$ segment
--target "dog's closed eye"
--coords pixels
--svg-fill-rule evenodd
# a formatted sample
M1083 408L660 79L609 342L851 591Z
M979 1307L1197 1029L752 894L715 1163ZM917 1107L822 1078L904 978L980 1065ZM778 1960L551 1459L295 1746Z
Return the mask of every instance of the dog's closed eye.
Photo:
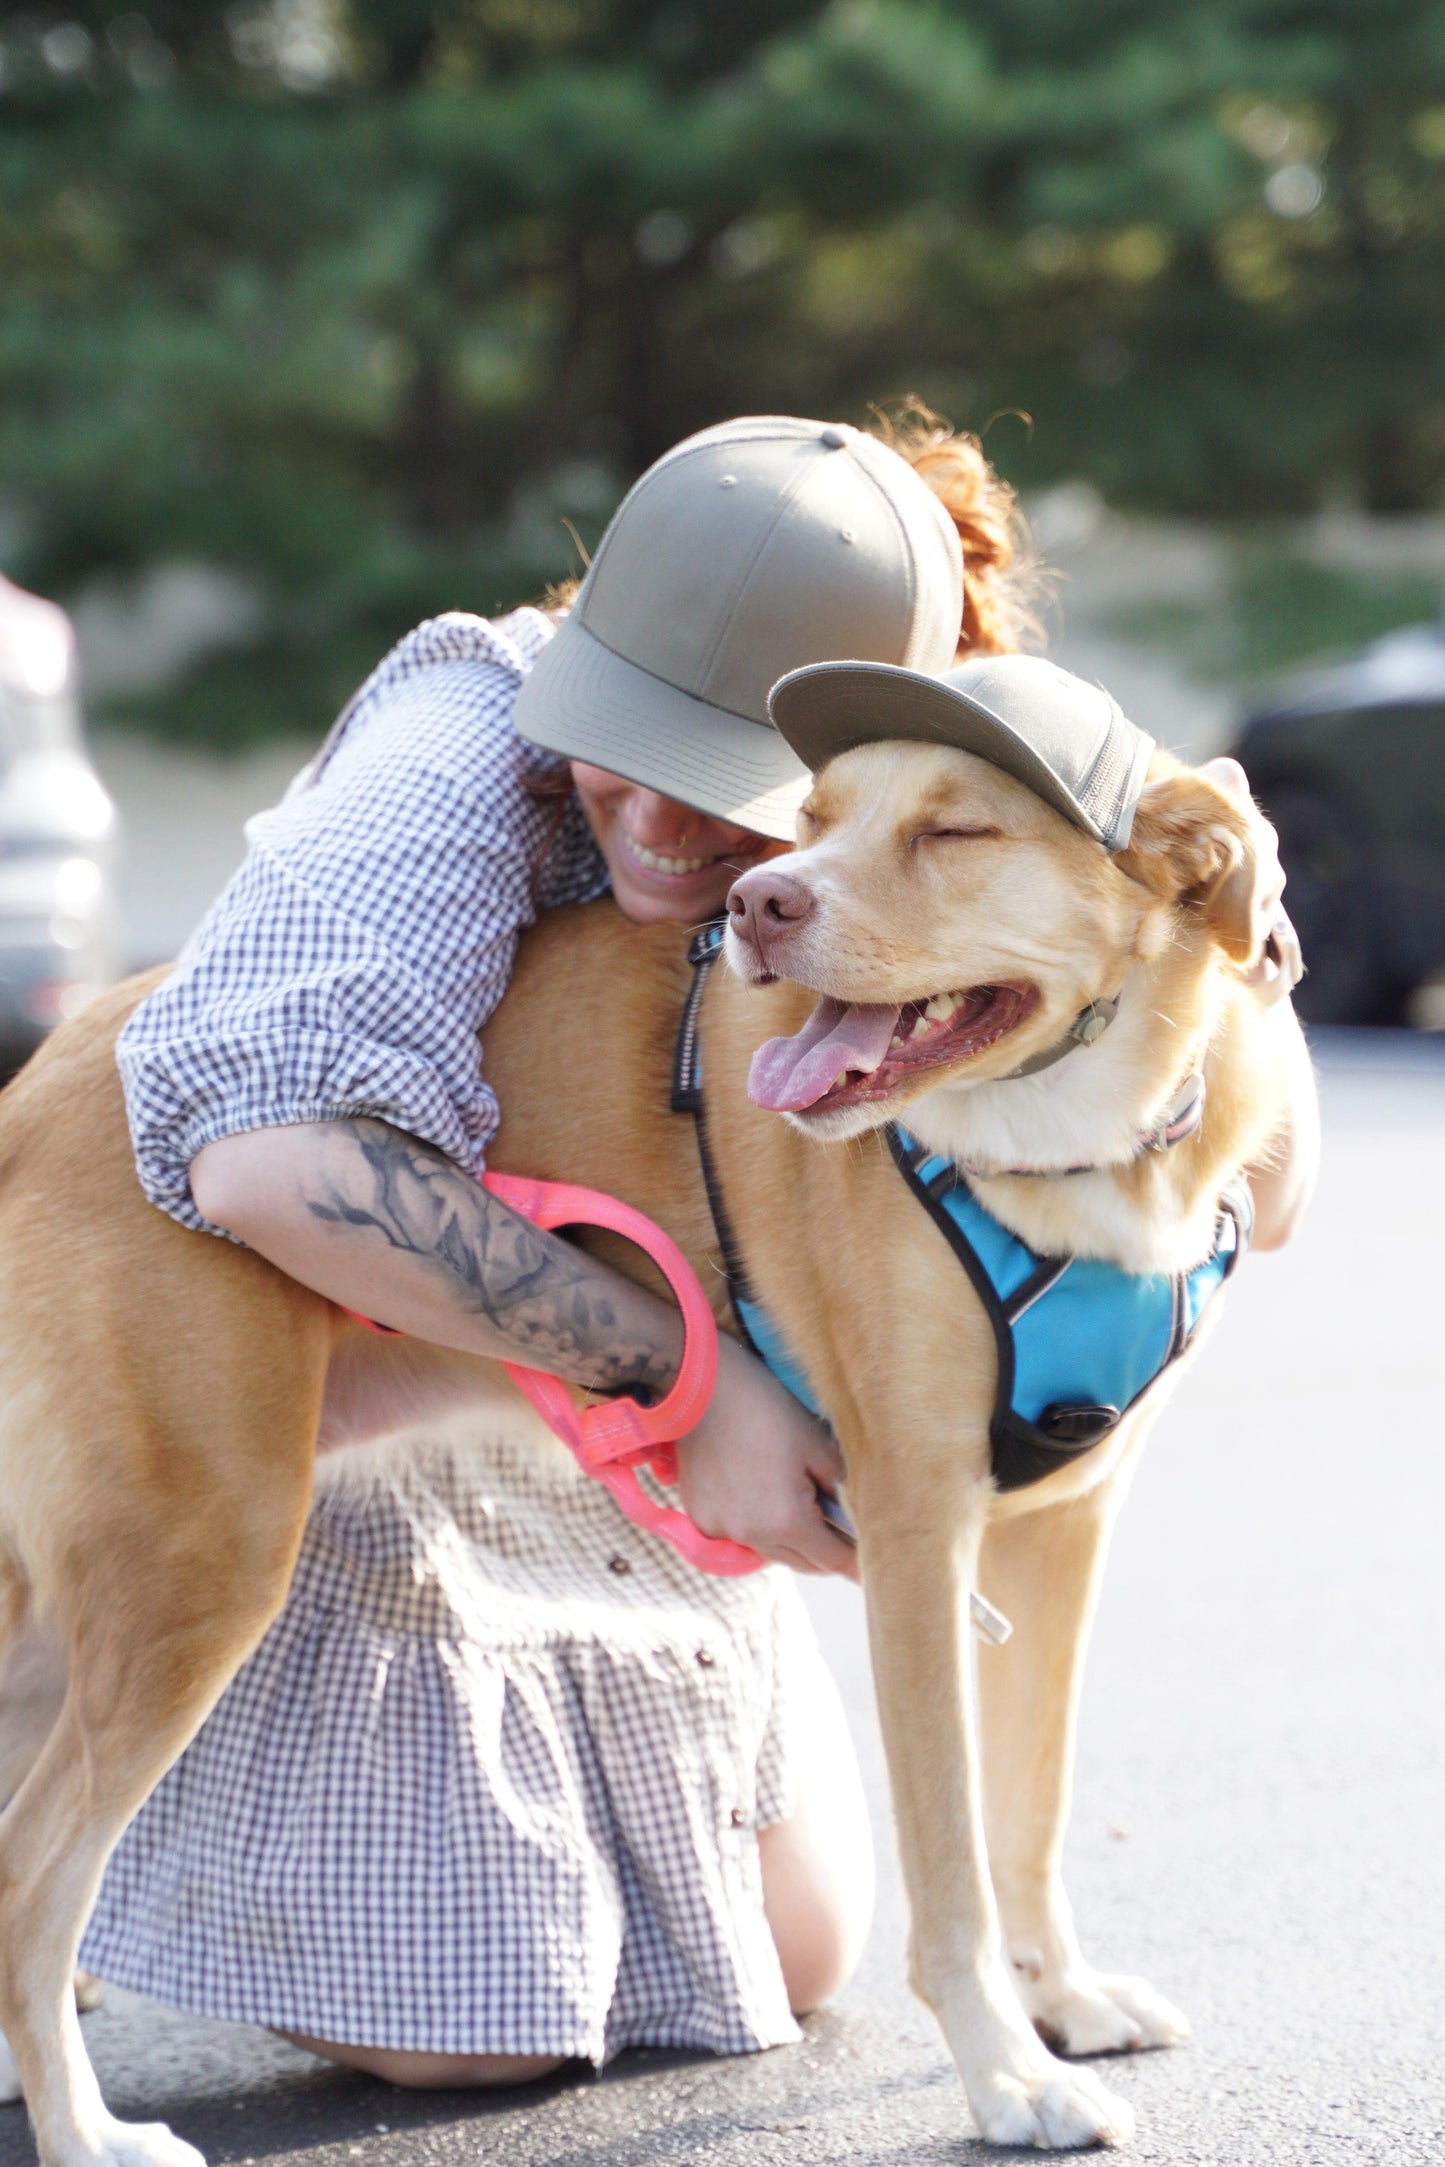
M1001 831L991 826L939 826L916 832L910 839L910 849L932 841L999 839Z

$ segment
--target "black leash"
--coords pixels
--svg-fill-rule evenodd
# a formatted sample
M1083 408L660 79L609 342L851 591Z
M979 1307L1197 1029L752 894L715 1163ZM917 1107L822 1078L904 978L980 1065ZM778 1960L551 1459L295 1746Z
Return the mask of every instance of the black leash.
M672 1111L692 1116L700 1166L734 1316L746 1346L759 1353L738 1303L751 1298L749 1282L720 1186L708 1134L704 1096L700 1022L703 999L710 974L721 953L726 926L725 917L703 924L689 944L688 961L694 974L680 1017L675 1044L670 1104Z

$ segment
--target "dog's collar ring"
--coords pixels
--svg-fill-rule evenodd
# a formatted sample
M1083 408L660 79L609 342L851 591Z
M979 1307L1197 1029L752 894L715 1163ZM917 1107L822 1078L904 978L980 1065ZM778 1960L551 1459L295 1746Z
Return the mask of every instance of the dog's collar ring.
M1059 1040L1041 1052L1030 1057L998 1081L1009 1081L1037 1074L1053 1066L1075 1050L1095 1044L1117 1017L1121 995L1092 1001L1079 1011Z

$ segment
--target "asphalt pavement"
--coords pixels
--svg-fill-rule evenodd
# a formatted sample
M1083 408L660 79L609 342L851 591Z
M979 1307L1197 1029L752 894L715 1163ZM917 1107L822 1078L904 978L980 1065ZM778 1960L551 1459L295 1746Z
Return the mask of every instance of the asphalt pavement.
M1104 1968L1144 1972L1194 2020L1189 2047L1110 2061L1106 2076L1138 2109L1133 2160L1182 2167L1363 2167L1445 2163L1445 1704L1439 1670L1445 1643L1445 1296L1445 1044L1362 1032L1323 1040L1326 1170L1308 1226L1290 1252L1249 1262L1220 1327L1158 1428L1117 1534L1086 1693L1069 1881L1085 1947ZM831 1584L808 1592L854 1724L873 1800L881 1874L879 1916L860 1976L796 2047L738 2060L631 2054L599 2078L577 2071L525 2092L415 2095L338 2071L248 2028L199 2021L113 1991L85 2029L108 2102L122 2115L166 2119L218 2163L305 2162L312 2167L438 2167L493 2158L509 2167L824 2167L905 2167L1014 2158L978 2144L937 2031L904 1983L904 1921L857 1594ZM21 2109L0 2109L0 2167L35 2159Z

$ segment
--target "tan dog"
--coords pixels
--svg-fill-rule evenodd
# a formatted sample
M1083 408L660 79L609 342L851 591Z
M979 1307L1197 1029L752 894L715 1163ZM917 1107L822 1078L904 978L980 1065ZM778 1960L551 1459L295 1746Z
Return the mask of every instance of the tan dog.
M1172 2041L1184 2021L1141 1980L1101 1977L1081 1956L1059 1878L1079 1677L1109 1520L1162 1391L1155 1387L1112 1436L1037 1487L999 1498L988 1474L996 1350L978 1300L875 1132L897 1113L932 1147L972 1164L1109 1170L988 1180L989 1209L1037 1248L1113 1258L1134 1269L1183 1268L1210 1249L1221 1185L1265 1148L1285 1113L1285 1076L1244 976L1255 958L1255 833L1247 809L1158 754L1127 853L1113 860L1014 780L966 753L889 744L846 754L818 782L787 878L807 892L807 911L772 924L765 886L747 892L702 1013L709 1121L724 1196L756 1287L803 1363L843 1444L914 1931L914 1980L943 2025L981 2131L995 2142L1069 2147L1122 2139L1130 2111L1090 2073L1053 2058L1034 2026L1072 2054ZM113 1042L144 987L132 984L58 1033L0 1101L0 1564L9 1630L33 1615L62 1631L69 1686L56 1726L0 1825L0 2011L47 2167L179 2167L197 2156L164 2128L119 2125L104 2109L80 2039L70 1987L79 1938L111 1846L283 1603L306 1512L318 1433L360 1438L497 1385L493 1364L365 1334L323 1299L240 1247L185 1231L143 1201L131 1161ZM620 1192L670 1228L713 1288L719 1259L688 1122L666 1111L673 1034L688 975L678 928L636 929L604 904L548 915L530 936L486 1049L506 1117L495 1164ZM744 1079L759 1041L798 1029L813 1000L916 1004L975 989L892 1047L873 1078L845 1080L818 1110L787 1120L749 1104ZM1123 991L1117 1022L1100 1042L1025 1080L997 1081L1058 1038L1085 1003ZM1194 1067L1209 1083L1203 1126L1167 1155L1136 1154L1136 1142ZM977 1725L966 1615L975 1575L1017 1628L1007 1649L981 1654Z

